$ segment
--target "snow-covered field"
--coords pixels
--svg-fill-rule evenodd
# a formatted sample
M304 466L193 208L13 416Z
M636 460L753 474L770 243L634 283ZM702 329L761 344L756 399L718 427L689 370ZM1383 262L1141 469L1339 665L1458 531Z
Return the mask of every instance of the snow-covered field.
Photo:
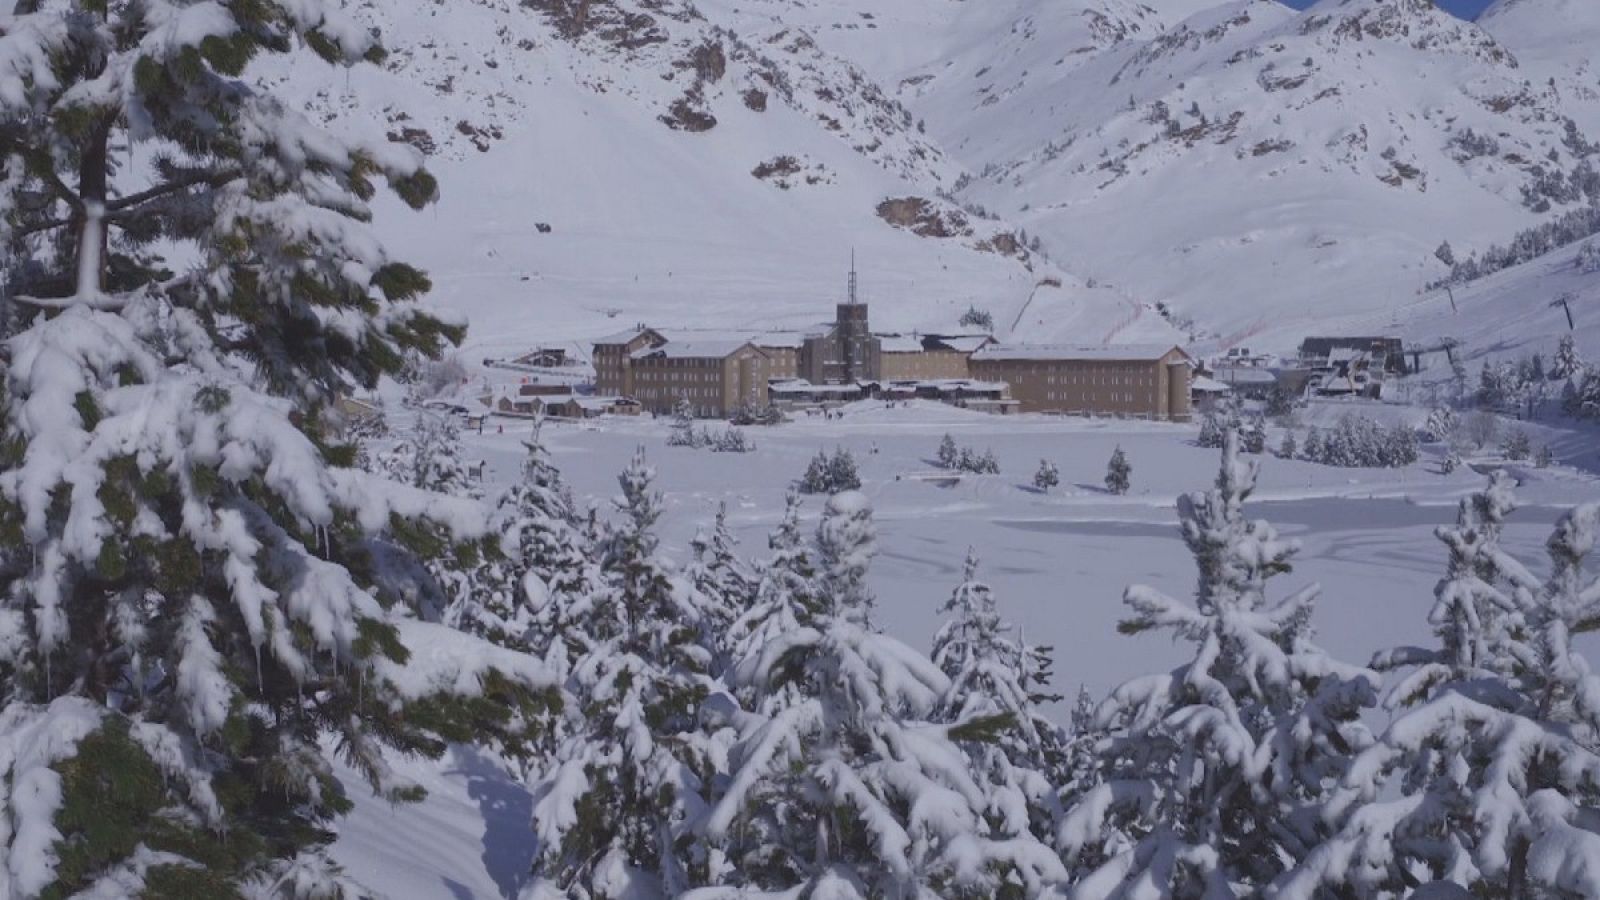
M666 446L667 421L646 419L547 424L542 435L578 497L604 503L616 493L615 477L637 446L645 446L665 495L664 546L678 563L688 560L688 541L724 501L744 554L760 559L789 485L818 450L843 446L854 453L879 526L879 552L869 580L877 596L876 624L915 646L926 648L939 621L938 606L956 584L967 547L976 547L1005 614L1033 641L1054 646L1057 690L1071 699L1082 685L1097 698L1125 678L1177 664L1186 650L1161 637L1120 637L1121 591L1132 582L1187 597L1194 582L1193 562L1178 536L1174 507L1178 493L1209 487L1218 453L1195 446L1196 426L1032 416L993 417L926 403L894 408L864 402L837 419L803 418L775 428L748 430L758 446L754 453L730 454ZM1315 619L1319 642L1341 658L1363 661L1376 649L1428 637L1426 616L1445 557L1431 530L1454 519L1456 501L1484 481L1466 467L1449 476L1437 473L1437 454L1426 449L1418 464L1399 470L1340 469L1266 456L1251 512L1304 543L1294 572L1276 583L1285 591L1314 581L1324 588ZM356 789L358 812L344 824L336 853L360 880L397 897L490 897L511 893L527 869L529 796L490 762L470 754L412 769L432 793L422 810L393 809ZM1564 507L1600 496L1593 437L1534 427L1535 441L1550 440L1567 463L1547 469L1517 466L1522 506L1502 541L1512 552L1542 571L1542 543ZM514 476L529 423L511 420L464 437L466 455L485 460L491 489ZM943 434L978 451L993 449L1003 474L965 478L950 486L917 477L934 474L933 456ZM1112 497L1101 487L1107 460L1119 444L1133 466L1132 491ZM1031 488L1032 475L1044 457L1060 467L1061 485L1046 496ZM1384 420L1421 415L1415 408L1360 405L1362 412ZM1329 403L1305 411L1307 423L1329 423L1350 405ZM811 498L806 507L814 522L822 502Z

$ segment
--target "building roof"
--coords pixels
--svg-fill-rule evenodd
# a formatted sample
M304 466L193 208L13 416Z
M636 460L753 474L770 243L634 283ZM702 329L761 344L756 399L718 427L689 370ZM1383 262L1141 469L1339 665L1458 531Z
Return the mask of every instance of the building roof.
M663 358L698 358L723 359L746 347L755 347L747 337L685 340L671 340L657 347L640 349L632 354L632 358L639 359L656 357Z
M1195 392L1224 394L1232 392L1229 385L1205 376L1197 376L1190 381L1190 389Z
M775 331L755 334L750 338L750 342L761 348L775 348L798 349L802 347L808 335L804 332L798 331Z
M904 353L921 352L924 348L924 343L921 336L892 334L879 336L882 353Z
M1133 344L1086 346L1043 344L1026 344L1006 345L996 344L981 348L972 355L974 360L1104 361L1129 361L1154 362L1176 350L1187 359L1189 355L1176 345L1158 344Z
M647 333L660 333L648 327L641 325L623 331L617 332L595 339L593 343L597 345L619 345L626 344Z

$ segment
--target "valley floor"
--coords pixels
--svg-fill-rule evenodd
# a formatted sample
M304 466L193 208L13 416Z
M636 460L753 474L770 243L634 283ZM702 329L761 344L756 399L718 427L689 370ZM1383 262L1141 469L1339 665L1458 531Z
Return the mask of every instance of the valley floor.
M617 494L615 478L637 446L645 447L666 498L663 546L679 564L689 560L688 541L724 501L743 554L759 560L783 508L783 494L817 451L841 446L853 451L878 524L878 555L870 574L880 627L915 646L927 648L940 619L937 609L958 582L967 547L977 548L1004 615L1018 624L1030 641L1053 646L1060 715L1082 685L1097 699L1126 678L1175 665L1184 651L1163 638L1118 636L1122 588L1141 582L1181 597L1193 591L1194 565L1177 532L1176 496L1211 485L1218 452L1195 446L1196 426L1023 416L993 417L931 404L892 408L864 402L833 421L806 417L777 427L746 429L757 449L745 455L666 446L667 419L547 424L542 436L581 502ZM1425 446L1421 461L1402 470L1339 469L1267 455L1249 512L1304 543L1294 572L1277 580L1275 597L1313 581L1323 587L1314 619L1319 642L1338 657L1364 663L1375 649L1428 638L1427 614L1445 557L1432 529L1453 520L1457 501L1484 481L1471 467L1439 475L1438 448ZM345 823L335 854L363 882L397 897L488 898L514 894L531 860L528 794L484 758L457 756L410 769L432 792L422 809L392 809L352 783L358 809ZM1518 464L1520 508L1503 538L1504 547L1542 571L1544 538L1567 505L1600 498L1600 475L1565 463L1544 470ZM463 435L467 457L484 460L491 493L515 476L530 423L494 420L482 435ZM993 449L1003 474L944 479L932 460L944 433L978 452ZM1559 457L1594 466L1592 437L1538 429L1535 442L1551 442ZM1102 486L1107 460L1120 444L1133 468L1131 492L1110 496ZM1032 475L1045 457L1060 467L1060 486L1046 495L1032 488ZM1305 412L1308 423L1331 423L1348 405L1324 403ZM1362 412L1380 418L1423 416L1416 408L1363 405ZM805 505L813 523L822 505L818 498Z

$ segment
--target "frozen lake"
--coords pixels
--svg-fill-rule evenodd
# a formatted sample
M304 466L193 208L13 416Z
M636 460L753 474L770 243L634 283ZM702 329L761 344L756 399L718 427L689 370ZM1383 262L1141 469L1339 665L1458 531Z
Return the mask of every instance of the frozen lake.
M1193 590L1194 568L1176 527L1178 493L1207 488L1215 476L1218 452L1194 446L1194 426L1035 417L1000 418L929 406L858 409L841 420L803 419L773 428L748 428L758 447L748 455L666 446L666 420L546 425L545 439L580 500L615 496L615 477L637 446L644 446L666 499L665 550L681 563L689 558L688 540L724 501L744 554L759 557L782 509L784 493L819 449L848 448L855 456L879 526L879 552L870 579L878 598L877 620L885 631L926 649L940 620L936 610L957 582L968 546L977 548L1004 611L1032 640L1055 647L1058 692L1072 695L1081 683L1097 696L1127 677L1178 662L1184 650L1159 637L1129 638L1116 634L1124 586L1144 582L1181 598ZM1266 456L1251 513L1304 543L1295 571L1277 580L1281 593L1315 581L1324 587L1315 621L1321 642L1336 654L1362 663L1380 646L1429 638L1425 617L1445 558L1432 528L1453 521L1459 498L1482 485L1482 477L1464 468L1449 476L1438 474L1432 454L1403 470L1338 469ZM1541 569L1542 543L1565 504L1600 498L1600 482L1573 469L1520 470L1522 506L1504 540L1512 551ZM961 445L996 453L1003 474L966 477L949 487L914 476L932 474L935 449L947 431ZM491 482L513 478L528 424L512 421L503 432L467 437L467 452L487 460ZM1102 487L1106 462L1119 444L1134 468L1130 494L1112 497ZM1042 457L1059 466L1062 486L1045 496L1030 483ZM805 510L814 518L823 502L808 497Z

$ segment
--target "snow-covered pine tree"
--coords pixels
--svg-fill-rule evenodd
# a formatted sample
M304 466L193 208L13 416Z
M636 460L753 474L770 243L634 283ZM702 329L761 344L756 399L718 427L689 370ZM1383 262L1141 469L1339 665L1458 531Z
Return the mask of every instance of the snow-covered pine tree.
M459 425L450 417L422 411L415 419L410 435L378 454L373 463L376 471L398 484L448 496L479 499L482 491L462 460ZM429 577L409 601L428 619L473 632L463 619L479 611L485 595L494 591L495 569L483 567L484 559L479 547L472 546L463 554L431 553L424 569Z
M990 793L986 818L993 833L1015 836L1031 833L1040 840L1051 841L1060 812L1058 785L1065 762L1066 734L1043 714L1039 705L1062 699L1048 690L1053 662L1048 647L1030 645L999 615L991 587L978 579L979 560L976 551L969 549L961 582L939 610L950 616L935 635L931 659L951 681L941 698L934 719L958 725L984 739L961 742Z
M828 461L827 467L828 479L828 493L859 490L862 486L854 456L849 450L839 447Z
M1518 461L1527 460L1532 452L1532 442L1526 431L1521 428L1512 428L1506 435L1501 444L1501 453L1507 460Z
M796 486L799 492L806 494L828 493L830 488L829 461L826 451L820 450L809 462L806 470Z
M543 419L535 419L519 478L498 497L492 522L497 541L483 567L473 574L472 587L445 616L449 624L544 659L551 670L564 675L586 647L582 628L569 628L566 620L592 596L601 582L596 547L587 539L569 491L541 439Z
M1381 462L1388 467L1404 467L1415 463L1419 457L1416 430L1401 421L1393 425L1384 436L1383 451L1380 456Z
M729 674L734 687L749 698L753 714L729 754L731 769L726 785L705 820L703 832L727 857L712 886L687 895L695 900L773 895L846 898L1035 896L1066 875L1054 853L1029 836L996 833L988 825L989 794L955 739L985 739L983 730L927 722L951 683L927 657L870 627L870 595L863 581L875 542L868 500L856 491L831 496L817 532L813 556L817 567L811 603L791 605L797 624L754 644Z
M1119 627L1125 634L1166 629L1195 645L1195 658L1170 672L1124 682L1097 710L1096 724L1107 731L1100 743L1100 783L1086 792L1066 814L1060 833L1063 853L1078 876L1073 895L1090 899L1141 891L1150 896L1231 897L1263 888L1321 838L1318 800L1342 774L1350 754L1370 741L1358 715L1372 701L1377 677L1369 670L1336 662L1310 641L1309 616L1319 588L1310 586L1277 601L1267 598L1267 581L1288 571L1298 544L1279 538L1270 524L1245 518L1243 506L1253 489L1258 466L1240 458L1238 434L1226 433L1216 488L1179 498L1183 538L1196 559L1199 581L1193 606L1143 586L1130 587L1123 596L1134 615Z
M1435 442L1451 442L1456 436L1460 428L1460 418L1450 407L1439 406L1431 410L1422 429L1428 441Z
M459 425L450 417L422 411L417 417L411 435L402 439L376 457L376 470L395 482L424 490L453 496L478 498L481 494L477 480L470 476L462 457Z
M1252 454L1261 454L1265 452L1267 436L1265 422L1259 414L1250 418L1248 422L1240 428L1241 448L1244 452Z
M980 457L977 471L981 474L1000 474L1000 467L996 456L991 448L986 450L982 457Z
M1563 408L1569 415L1584 419L1600 419L1600 366L1587 367L1579 376L1569 382L1571 391L1563 390Z
M783 518L767 540L771 555L761 567L752 605L730 625L726 644L734 661L753 657L766 642L790 633L817 611L815 571L799 518L801 502L798 492L790 491L787 495Z
M1588 569L1600 537L1600 503L1578 507L1562 517L1547 545L1552 572L1543 584L1497 546L1497 530L1514 503L1508 479L1498 472L1486 491L1464 501L1458 525L1438 530L1451 555L1430 616L1441 638L1438 648L1401 648L1380 654L1375 665L1414 668L1392 688L1386 702L1399 713L1375 745L1358 756L1323 815L1339 829L1275 886L1275 896L1287 898L1338 895L1400 897L1436 881L1455 885L1459 895L1510 897L1592 896L1599 892L1600 812L1600 681L1570 639L1600 621L1600 580Z
M0 348L0 529L6 564L0 567L0 732L4 735L0 893L11 896L142 893L146 896L336 896L356 891L323 851L333 822L350 804L329 750L389 799L415 799L421 791L388 767L383 748L435 755L451 740L511 738L548 679L532 660L412 617L403 608L415 550L442 552L480 537L487 527L477 504L384 485L347 466L354 453L324 440L322 414L334 393L396 369L407 347L432 354L460 332L425 314L415 300L429 285L420 271L389 258L366 225L376 180L385 180L413 207L430 202L436 187L410 148L343 142L239 75L256 54L313 52L339 64L382 55L371 36L322 0L204 3L52 1L16 3L0 28L0 243L13 303L34 313ZM175 276L158 254L176 247L184 262ZM140 165L122 164L136 146Z
M943 469L952 470L957 468L960 458L960 450L950 434L946 433L943 437L937 451L936 458L938 466Z
M668 446L700 447L703 443L701 431L697 428L692 406L686 398L680 397L675 403L673 409L673 420L667 441Z
M1109 461L1107 472L1104 479L1107 490L1116 495L1125 494L1129 489L1132 470L1121 447L1117 444Z
M1296 443L1295 432L1291 429L1286 429L1278 451L1279 458L1288 460L1292 460L1296 458L1298 453L1298 448Z
M1059 470L1053 463L1046 459L1041 459L1039 467L1034 476L1033 483L1034 487L1043 492L1048 492L1060 484Z
M705 611L703 626L705 644L725 653L730 651L730 626L750 610L756 598L757 577L735 551L738 542L728 528L726 503L720 503L710 531L700 530L691 541L694 559L685 572L685 578L698 594Z
M1585 365L1576 348L1572 334L1562 335L1549 372L1550 377L1557 380L1566 381L1574 378L1584 371Z
M609 528L602 546L603 587L567 618L566 627L580 631L588 647L573 667L566 686L581 713L533 781L533 823L537 845L532 882L525 897L672 897L704 879L709 860L691 827L701 819L715 755L698 723L699 708L709 692L712 655L701 639L704 614L697 594L675 574L660 553L656 529L663 503L641 448L620 476L619 523Z

